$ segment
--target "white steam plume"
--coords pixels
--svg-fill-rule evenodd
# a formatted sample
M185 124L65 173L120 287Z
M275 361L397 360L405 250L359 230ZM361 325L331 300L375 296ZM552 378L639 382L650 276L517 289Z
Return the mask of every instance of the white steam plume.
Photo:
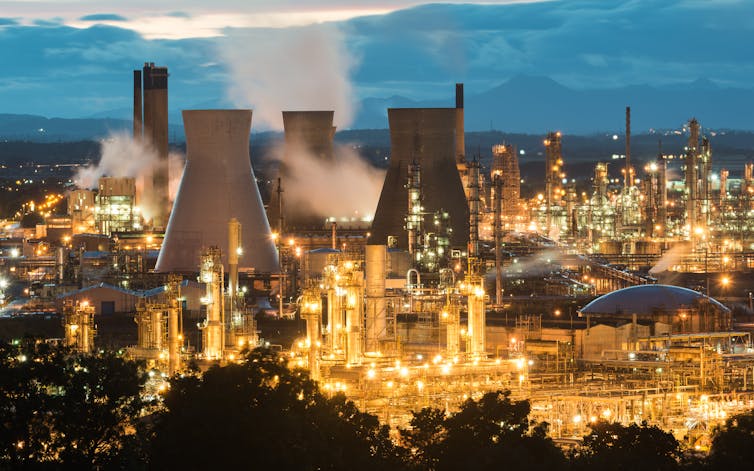
M145 143L135 140L125 131L112 134L100 143L100 161L96 164L91 165L81 169L73 176L73 182L79 189L96 189L100 178L104 176L117 177L128 177L136 179L137 198L140 202L142 211L146 219L150 219L155 213L155 209L151 196L151 180L152 172L159 162L159 156L153 148ZM184 158L181 154L170 153L168 162L170 179L169 186L170 200L172 201L183 171Z
M304 146L288 143L286 151L282 142L268 157L279 162L283 159L284 152L288 153L285 167L284 194L286 212L301 214L313 214L325 218L330 217L363 220L372 220L377 204L385 177L385 171L375 168L350 147L342 145L335 145L333 161L328 161L305 151Z
M684 242L679 243L663 254L657 264L650 269L648 274L655 275L668 270L679 263L684 257L692 252L690 243Z
M286 110L335 110L335 125L341 129L352 123L354 94L349 75L355 61L346 48L343 35L335 26L320 24L298 28L234 30L220 43L219 53L230 74L230 98L237 106L254 108L254 122L271 129L283 130L281 111Z

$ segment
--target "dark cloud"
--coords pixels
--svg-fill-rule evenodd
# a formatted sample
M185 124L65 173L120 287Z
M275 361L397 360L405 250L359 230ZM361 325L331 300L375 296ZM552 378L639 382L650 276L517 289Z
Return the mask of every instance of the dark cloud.
M124 22L129 20L127 18L121 15L115 14L110 14L105 13L101 14L93 14L84 16L79 19L82 21L93 21L91 22L101 21Z

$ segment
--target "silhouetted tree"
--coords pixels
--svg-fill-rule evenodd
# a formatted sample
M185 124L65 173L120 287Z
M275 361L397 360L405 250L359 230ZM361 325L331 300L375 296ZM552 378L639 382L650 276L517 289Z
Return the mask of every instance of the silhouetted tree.
M26 340L19 345L0 345L0 457L0 465L10 468L47 466L56 468L67 467L72 469L137 468L144 458L139 452L139 439L135 432L140 426L138 419L147 404L141 398L140 393L147 377L136 363L127 361L112 353L90 356L78 355L67 350Z
M617 423L612 423L601 421L591 426L591 433L583 437L583 444L574 452L573 462L575 469L609 469L614 471L653 470L674 470L680 468L681 450L679 442L669 433L655 426L649 426L645 421L641 425L633 424L627 426Z
M497 391L486 394L477 401L469 399L462 404L459 411L446 417L443 411L429 408L414 414L410 430L401 430L401 436L411 450L414 464L421 469L451 470L466 469L485 470L489 469L524 470L555 470L564 468L566 464L563 454L546 435L547 424L531 425L528 419L530 405L528 401L510 401L510 392Z
M241 468L315 470L400 468L402 462L401 450L390 441L388 426L381 426L376 417L361 412L341 395L329 399L320 393L316 385L303 370L288 370L282 357L265 350L255 350L246 354L246 362L212 367L201 376L189 376L172 380L170 389L165 398L165 409L155 417L150 465L156 469L236 469Z
M716 429L713 434L708 464L714 469L748 469L754 462L754 410L745 413L739 414L727 419L725 425Z

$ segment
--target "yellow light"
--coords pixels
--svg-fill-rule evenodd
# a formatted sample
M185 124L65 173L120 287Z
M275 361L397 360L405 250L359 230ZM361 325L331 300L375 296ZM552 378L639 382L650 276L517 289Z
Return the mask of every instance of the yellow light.
M374 379L376 375L376 371L375 370L370 368L367 372L367 378L371 380L372 379Z

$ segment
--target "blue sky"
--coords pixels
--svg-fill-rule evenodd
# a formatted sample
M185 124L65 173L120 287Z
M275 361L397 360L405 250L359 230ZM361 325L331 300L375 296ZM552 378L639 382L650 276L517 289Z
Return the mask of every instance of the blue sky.
M741 0L567 0L543 2L496 2L432 5L402 0L330 0L315 2L300 0L132 1L0 1L0 113L23 113L68 117L122 113L130 107L131 70L148 60L169 67L171 75L170 109L204 106L258 106L262 95L279 82L290 89L318 83L311 93L337 107L344 101L401 95L417 99L445 98L455 81L465 81L468 94L479 93L519 75L547 76L571 88L588 89L647 84L661 88L705 78L717 87L751 88L754 64L750 48L754 41L754 2ZM285 39L304 37L314 33L316 51L307 51L306 42ZM268 106L292 106L285 102L286 90L277 90L281 98ZM322 57L329 61L319 71L312 57ZM340 84L334 93L322 84L328 81ZM299 79L276 81L273 72ZM301 94L301 108L314 106Z

